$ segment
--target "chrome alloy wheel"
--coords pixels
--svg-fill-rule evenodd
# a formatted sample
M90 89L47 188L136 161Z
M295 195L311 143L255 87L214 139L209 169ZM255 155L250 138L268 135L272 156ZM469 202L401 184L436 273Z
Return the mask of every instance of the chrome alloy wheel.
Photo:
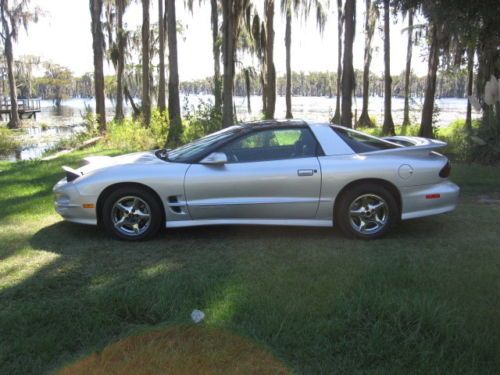
M112 207L111 214L112 223L117 230L128 237L135 237L140 235L147 231L151 223L151 210L148 204L142 199L136 196L125 196L116 201Z
M373 234L378 232L386 226L389 216L389 207L386 201L381 197L375 194L365 194L356 198L349 207L349 217L352 228L357 232L361 234Z

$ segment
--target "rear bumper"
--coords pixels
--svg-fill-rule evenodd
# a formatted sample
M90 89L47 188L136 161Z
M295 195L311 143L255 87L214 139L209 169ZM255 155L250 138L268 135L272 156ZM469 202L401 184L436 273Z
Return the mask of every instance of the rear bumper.
M458 198L460 189L457 185L449 181L446 181L438 184L418 186L401 189L402 203L402 214L401 219L403 220L416 218L434 215L449 212L455 209L458 202Z

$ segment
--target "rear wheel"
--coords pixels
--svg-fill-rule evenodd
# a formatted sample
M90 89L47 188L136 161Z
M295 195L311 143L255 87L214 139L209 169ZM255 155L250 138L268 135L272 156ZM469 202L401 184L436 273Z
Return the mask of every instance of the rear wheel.
M355 186L341 195L335 213L336 221L343 233L349 236L364 239L374 239L382 236L398 221L399 211L395 197L385 187L372 183Z
M107 232L119 239L133 241L148 239L156 235L160 228L162 219L161 206L153 194L144 189L133 187L123 187L111 193L106 199L104 203L102 213L102 222Z

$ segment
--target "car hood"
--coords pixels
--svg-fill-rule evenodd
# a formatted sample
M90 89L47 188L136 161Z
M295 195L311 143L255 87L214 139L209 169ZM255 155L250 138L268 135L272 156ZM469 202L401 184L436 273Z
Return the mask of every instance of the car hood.
M164 164L163 165L170 163L160 159L156 156L154 151L150 151L146 152L139 152L112 157L108 156L91 156L83 159L87 164L77 169L73 169L64 165L63 168L69 181L79 176L86 175L112 167L120 165L125 167L128 165L134 166L141 165Z

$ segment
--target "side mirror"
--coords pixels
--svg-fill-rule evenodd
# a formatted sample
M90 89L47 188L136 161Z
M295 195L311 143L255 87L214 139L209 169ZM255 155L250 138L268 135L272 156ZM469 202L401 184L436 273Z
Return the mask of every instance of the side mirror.
M228 160L226 154L221 152L213 152L200 161L201 164L210 165L223 165L228 162Z

